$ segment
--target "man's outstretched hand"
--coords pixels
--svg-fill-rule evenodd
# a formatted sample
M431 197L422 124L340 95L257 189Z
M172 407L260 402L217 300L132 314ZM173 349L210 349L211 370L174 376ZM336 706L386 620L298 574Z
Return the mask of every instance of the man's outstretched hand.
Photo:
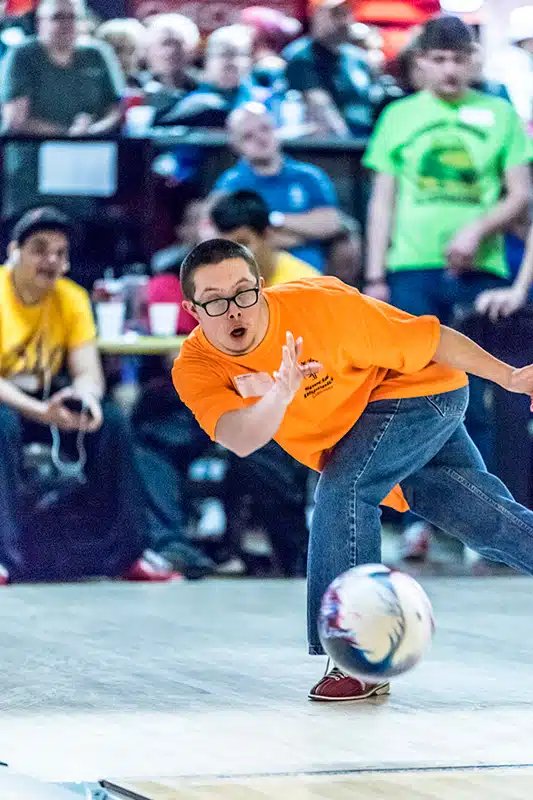
M311 361L304 364L299 363L303 347L303 341L301 336L296 340L291 332L287 332L286 337L286 343L282 349L282 360L279 370L275 372L273 376L278 393L288 406L297 392L304 378L308 377L317 373L323 369L323 365L315 361Z

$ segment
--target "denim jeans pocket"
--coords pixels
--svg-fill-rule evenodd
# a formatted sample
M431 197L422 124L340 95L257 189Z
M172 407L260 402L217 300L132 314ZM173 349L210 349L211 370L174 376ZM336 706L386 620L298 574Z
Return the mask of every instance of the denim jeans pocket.
M436 411L441 417L454 416L462 417L465 413L468 402L468 386L463 388L444 393L429 395L425 397L428 402Z

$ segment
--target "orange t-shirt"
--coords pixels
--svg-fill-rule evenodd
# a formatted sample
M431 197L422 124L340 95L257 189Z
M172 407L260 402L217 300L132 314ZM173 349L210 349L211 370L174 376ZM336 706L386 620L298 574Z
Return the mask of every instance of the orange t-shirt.
M241 356L227 355L211 345L198 326L183 345L173 369L174 385L184 403L191 409L202 428L214 439L217 422L224 413L253 405L272 383L272 373L279 368L286 331L303 338L302 361L317 360L325 366L321 373L305 380L289 407L274 440L298 461L316 470L322 469L331 448L352 428L369 403L376 400L424 396L453 390L464 386L469 382L465 373L431 361L440 340L440 322L433 316L415 317L380 301L367 297L332 276L301 280L265 289L269 310L269 324L265 339L251 352ZM398 486L384 501L400 511L409 508ZM261 374L252 380L238 377L250 373ZM242 397L250 393L251 386L256 396Z

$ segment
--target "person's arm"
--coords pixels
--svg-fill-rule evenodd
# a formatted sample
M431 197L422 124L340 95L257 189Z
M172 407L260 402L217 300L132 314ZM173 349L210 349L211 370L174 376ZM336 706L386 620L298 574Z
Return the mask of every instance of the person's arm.
M316 125L319 133L344 137L349 136L350 132L347 124L328 91L324 87L324 78L319 72L312 57L304 57L300 54L288 57L286 72L286 77L289 88L301 92L305 102L310 122Z
M440 325L440 340L432 360L438 363L447 365L473 375L487 379L505 388L509 387L510 378L514 368L497 359L464 335L446 326Z
M533 282L533 225L528 234L524 256L518 273L512 286L499 289L485 290L475 299L475 308L478 313L487 314L494 323L500 317L507 317L514 313L527 303L530 289Z
M440 332L440 339L433 360L456 368L491 381L511 392L530 395L531 401L531 410L533 410L533 364L522 368L515 368L501 361L488 353L463 334L441 325Z
M477 250L483 240L510 227L524 212L528 205L531 185L529 164L521 164L505 169L504 176L505 196L485 215L461 229L446 248L446 254L448 265L454 272L472 268Z
M46 412L46 404L43 402L25 393L9 380L4 378L0 378L0 403L7 405L22 416L44 424Z
M57 394L46 401L39 400L27 394L7 379L0 377L0 402L8 406L25 418L44 425L55 425L63 430L74 430L78 428L77 416L62 406L61 399Z
M96 136L112 132L118 129L121 119L121 110L119 104L115 104L110 107L105 115L100 119L89 125L88 134Z
M120 65L113 49L104 42L93 42L96 51L93 55L97 64L102 67L101 74L102 84L100 88L102 99L102 109L105 109L105 114L89 124L88 134L96 136L112 132L120 126L121 114L120 102L125 90L125 80Z
M71 386L80 394L88 393L100 401L105 393L105 382L99 353L95 342L91 341L81 345L74 349L69 351L67 359L68 363L68 370L72 382Z
M28 96L18 97L2 105L2 124L3 130L7 133L20 133L41 136L52 136L67 134L67 129L54 123L32 117L30 111L30 101Z
M227 449L241 457L249 455L264 446L274 437L282 422L287 409L301 385L303 378L322 369L322 365L316 362L307 363L306 366L298 364L302 349L302 338L295 341L292 333L287 333L287 343L283 346L282 359L279 371L275 373L273 386L254 406L224 413L217 422L215 430L216 441Z
M95 431L101 426L103 417L100 403L105 391L105 382L99 353L95 342L91 341L69 351L67 356L68 370L71 380L71 385L56 394L61 399L71 397L79 398L84 402L90 414L89 420L83 423L83 427L89 431Z
M316 207L309 211L300 213L288 214L284 214L284 220L281 230L300 237L304 240L328 240L334 237L340 233L342 229L342 222L338 209L333 207Z
M344 118L328 92L320 88L316 88L303 92L311 122L315 123L319 130L325 134L329 134L340 137L346 137L350 135L350 130Z
M66 134L68 129L55 123L35 117L32 105L32 99L35 95L37 77L34 45L27 42L9 48L1 63L0 74L0 101L2 109L2 128L7 133L17 133L41 136L54 136Z
M367 257L364 292L369 295L386 301L389 296L385 269L386 257L390 241L391 231L394 213L397 183L394 175L386 173L377 173L374 180L368 211L367 228Z
M270 236L271 248L279 250L290 250L293 248L303 245L306 241L305 237L288 231L281 227L280 227L270 229Z
M316 240L330 240L339 234L343 227L336 190L329 176L322 170L314 166L300 164L302 188L307 196L308 210L297 213L284 213L282 225L275 231L284 235L301 237L301 241Z

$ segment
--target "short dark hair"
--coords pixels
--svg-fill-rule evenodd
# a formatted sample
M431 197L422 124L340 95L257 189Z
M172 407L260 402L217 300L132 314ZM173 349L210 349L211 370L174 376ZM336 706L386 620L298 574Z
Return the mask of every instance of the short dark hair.
M40 231L46 231L61 232L69 239L72 233L72 226L68 217L56 208L50 206L46 207L35 208L26 212L17 222L14 226L12 231L11 240L20 246L32 235Z
M229 259L242 258L248 265L252 273L259 283L260 272L256 261L249 249L228 239L216 238L202 242L190 251L182 263L180 271L180 279L182 291L185 298L190 301L194 300L195 287L194 280L194 273L201 267L220 263Z
M445 15L433 18L426 23L417 39L417 48L424 53L431 50L449 50L469 53L473 52L474 39L471 28L458 17Z
M222 195L213 205L210 210L210 216L217 229L222 233L227 233L242 227L248 227L258 234L263 235L269 226L269 210L263 198L255 192L242 189L229 194Z

